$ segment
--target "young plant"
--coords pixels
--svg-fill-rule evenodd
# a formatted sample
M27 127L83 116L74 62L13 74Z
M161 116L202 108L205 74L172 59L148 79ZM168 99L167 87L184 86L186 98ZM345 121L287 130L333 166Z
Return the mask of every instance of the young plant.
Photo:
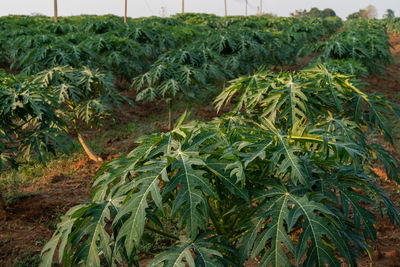
M59 115L64 121L70 123L66 129L67 133L76 133L79 141L90 158L95 161L102 161L101 157L95 154L82 135L82 129L86 126L93 127L97 127L101 126L102 120L113 115L114 108L118 108L123 100L133 104L130 100L119 93L114 87L112 75L98 70L91 70L87 68L77 69L67 66L63 67L56 67L38 74L35 81L42 83L42 89L48 91L56 98L57 104L54 108L57 110Z
M16 76L0 72L0 170L4 168L8 163L14 164L17 157L22 155L29 160L32 157L36 158L41 162L45 162L50 154L55 152L57 149L66 150L65 144L68 140L64 130L66 124L59 118L57 113L53 107L57 104L56 100L53 96L50 91L43 89L40 83L24 76Z
M152 101L158 98L163 98L168 106L169 123L168 126L169 131L173 128L172 113L173 104L172 103L173 99L178 96L184 96L190 98L200 97L205 94L209 90L215 88L209 83L211 79L217 80L223 72L219 70L221 68L216 63L216 58L221 58L210 49L203 47L192 46L187 49L174 50L164 54L151 67L149 71L137 77L134 82L133 85L139 93L136 98L137 101Z

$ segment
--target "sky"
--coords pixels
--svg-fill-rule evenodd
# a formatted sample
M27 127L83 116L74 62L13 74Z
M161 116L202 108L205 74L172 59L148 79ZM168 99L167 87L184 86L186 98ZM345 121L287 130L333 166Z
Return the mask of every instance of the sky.
M400 0L263 0L263 12L273 13L282 16L287 16L296 9L309 9L313 7L334 9L340 17L345 18L347 15L365 7L370 4L377 8L379 19L383 15L388 8L393 9L396 15L400 17ZM87 14L95 14L99 15L108 14L123 15L124 5L124 0L58 0L58 8L59 16L65 16ZM181 6L182 0L128 0L128 17L161 16L163 7L168 15L172 15L181 11ZM53 0L0 0L0 16L12 14L22 14L29 15L33 13L38 13L51 16L53 13ZM224 15L224 0L185 0L185 12L210 13L220 15ZM226 0L228 8L228 15L244 15L245 9L245 0ZM248 0L248 14L256 14L261 0Z

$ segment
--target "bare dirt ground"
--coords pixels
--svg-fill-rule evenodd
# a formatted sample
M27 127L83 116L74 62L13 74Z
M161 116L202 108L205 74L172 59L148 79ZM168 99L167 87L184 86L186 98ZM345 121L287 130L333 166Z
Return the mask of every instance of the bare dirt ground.
M359 266L380 266L378 267L400 266L400 231L399 227L393 226L388 218L382 218L376 211L375 213L378 219L376 226L377 228L377 248L374 252L371 259L366 255L359 260ZM392 101L400 102L400 35L396 34L390 34L390 42L392 45L392 53L394 56L396 62L392 65L386 68L385 73L370 77L362 80L370 84L367 87L367 91L381 93L387 95ZM380 185L391 197L391 198L399 210L400 208L400 195L398 191L398 185L394 182L388 180L382 167L378 167L374 170L381 178ZM387 147L395 154L398 159L400 159L398 151L391 147ZM397 136L395 142L399 143L399 136Z
M400 34L390 34L390 42L392 46L391 50L395 60L394 64L386 68L385 73L374 76L371 75L368 79L362 79L370 84L366 89L370 92L377 92L385 94L391 99L399 101L400 99L400 38Z
M55 228L57 219L71 207L90 197L90 182L100 165L85 159L79 159L70 164L61 164L56 169L48 171L41 179L39 183L32 185L19 187L19 191L23 193L24 197L20 198L7 207L5 220L0 225L0 266L13 266L17 258L26 257L39 254L42 247L51 236ZM372 256L365 255L359 261L359 266L377 266L381 267L400 266L400 229L392 225L389 220L376 213L378 220L376 225L378 238L377 247ZM400 35L391 34L392 51L398 62L390 66L384 74L370 77L364 80L370 84L368 91L386 94L395 101L400 101ZM133 107L125 107L120 115L122 124L136 119L139 123L148 120L148 114L157 114L165 111L165 104L161 102ZM133 137L127 136L109 140L105 143L108 153L102 156L107 159L111 159L117 156L121 148L134 148ZM378 166L375 171L382 177L380 184L388 194L400 210L400 195L396 184L387 179L382 168ZM206 106L198 110L194 117L198 118L209 119L217 115L211 106ZM159 131L166 131L166 124L160 123L157 127ZM257 266L257 262L249 262L246 266ZM149 259L142 261L144 267ZM86 135L90 136L92 134L89 130ZM65 175L71 172L75 175Z
M26 196L19 199L7 207L6 214L6 220L0 226L0 266L13 266L18 257L25 255L33 255L40 252L41 248L50 237L55 228L58 217L67 211L70 207L79 203L84 199L89 199L89 195L90 189L88 185L98 166L88 160L81 160L73 163L71 166L59 166L60 168L50 172L43 177L38 185L21 187L19 191ZM67 173L68 168L77 170L75 177L67 177L62 173Z

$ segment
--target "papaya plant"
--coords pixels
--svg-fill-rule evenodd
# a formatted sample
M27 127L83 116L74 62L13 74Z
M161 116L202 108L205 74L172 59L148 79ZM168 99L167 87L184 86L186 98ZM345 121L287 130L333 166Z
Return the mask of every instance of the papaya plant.
M376 176L370 167L378 161L384 163L389 178L399 181L397 170L399 163L384 147L366 141L367 129L380 131L390 143L391 135L386 127L387 115L396 111L388 100L382 97L368 94L361 90L358 83L347 76L327 71L323 66L298 73L274 73L261 70L255 74L239 78L223 91L216 101L218 108L235 98L233 111L210 122L186 122L188 115L184 113L171 132L140 137L137 141L139 145L130 153L106 164L94 180L94 191L90 202L72 208L63 218L52 238L43 249L41 266L50 266L58 247L58 262L67 266L75 265L92 266L139 265L139 253L146 233L152 232L170 239L174 246L154 257L149 266L241 266L249 258L258 258L261 266L341 266L338 254L350 265L356 266L358 254L369 253L376 239L375 217L373 212L361 203L367 203L391 219L393 223L400 225L399 213L389 198L377 184ZM168 219L181 229L177 234L167 232L161 223L161 218Z
M4 168L7 164L15 164L15 159L19 156L23 156L28 159L32 157L36 158L41 162L45 162L50 154L55 153L57 149L66 150L65 144L69 141L64 131L66 125L64 121L60 119L54 107L57 103L56 100L50 92L42 88L41 83L35 81L31 78L19 75L15 76L7 73L4 71L0 71L0 130L0 170Z
M53 109L57 110L60 118L69 124L65 132L72 133L76 133L79 141L90 158L95 161L102 161L101 157L95 154L86 141L82 134L83 127L87 126L92 127L100 127L104 119L112 116L115 108L119 108L123 101L133 104L131 100L120 93L114 88L113 80L113 76L109 73L97 70L92 70L86 67L79 69L75 69L69 66L63 66L44 71L40 73L36 76L35 81L40 82L44 91L48 91L52 94L57 102Z
M188 98L200 98L207 93L215 93L215 89L211 82L215 81L224 76L221 66L217 63L217 59L223 60L218 54L207 48L202 46L191 46L185 49L173 50L161 56L151 67L149 71L135 78L134 82L132 85L138 92L136 99L138 101L152 101L157 98L161 98L165 100L168 106L169 124L168 128L172 130L172 100L178 96L185 96Z

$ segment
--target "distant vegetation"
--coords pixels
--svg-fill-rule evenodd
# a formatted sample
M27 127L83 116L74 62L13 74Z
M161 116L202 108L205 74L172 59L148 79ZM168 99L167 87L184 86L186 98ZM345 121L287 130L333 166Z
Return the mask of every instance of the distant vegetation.
M294 17L301 17L305 16L317 18L323 18L334 17L336 16L336 12L333 9L327 8L323 10L317 9L319 8L313 7L315 8L312 8L308 11L304 9L305 10L297 10L293 13L291 13L291 16Z
M383 17L386 18L395 18L396 16L395 17L395 12L391 9L387 9L386 12Z
M366 8L362 9L361 9L357 12L351 14L347 16L347 19L351 19L364 18L372 19L377 17L377 11L376 7L372 5L368 5Z

